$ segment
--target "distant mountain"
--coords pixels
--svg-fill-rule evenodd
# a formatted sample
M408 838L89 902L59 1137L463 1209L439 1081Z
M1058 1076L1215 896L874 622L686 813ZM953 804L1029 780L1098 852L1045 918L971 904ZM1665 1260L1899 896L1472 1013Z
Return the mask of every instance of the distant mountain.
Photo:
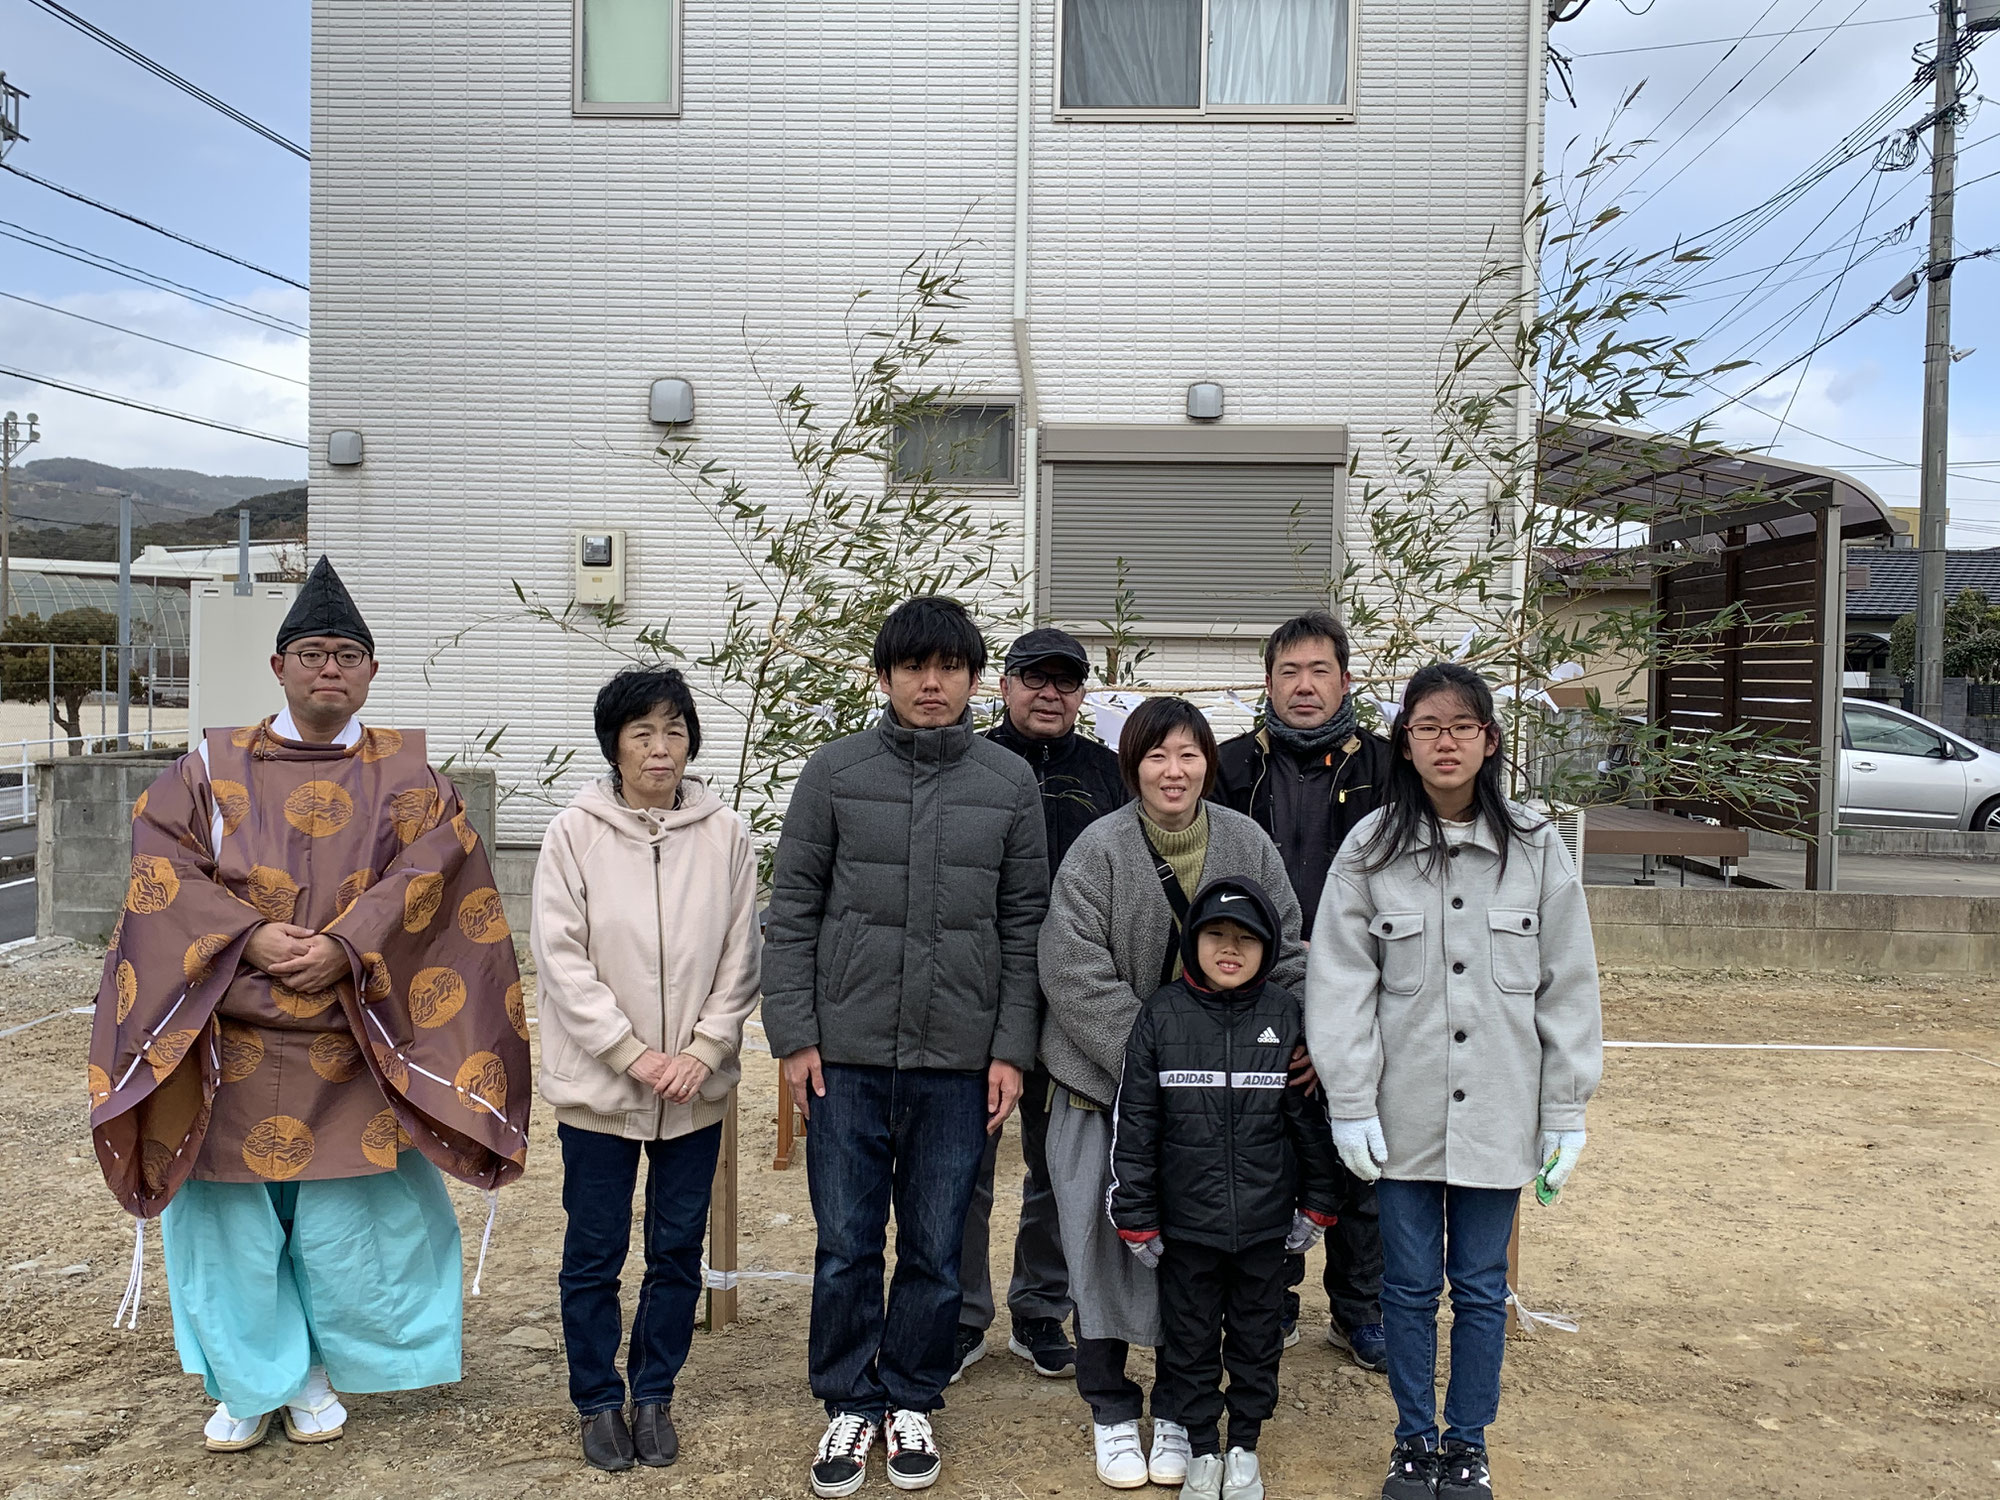
M210 475L175 469L124 469L79 458L50 458L19 465L13 476L12 509L16 524L61 527L92 524L117 525L121 495L134 497L134 527L204 517L226 504L292 487L293 481Z
M238 533L238 509L250 510L252 540L302 539L307 535L308 489L303 485L241 500L192 519L133 526L133 556L137 556L146 546L211 545L236 541ZM117 526L95 523L64 527L31 527L17 519L11 545L14 556L91 561L116 561Z

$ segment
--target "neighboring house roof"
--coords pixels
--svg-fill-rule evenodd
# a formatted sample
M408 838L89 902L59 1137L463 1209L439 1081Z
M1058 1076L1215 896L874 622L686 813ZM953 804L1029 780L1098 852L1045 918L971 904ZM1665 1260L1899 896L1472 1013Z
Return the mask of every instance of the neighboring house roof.
M1849 588L1846 611L1850 618L1893 619L1916 610L1922 554L1914 547L1850 552L1850 567L1867 570L1866 586ZM1967 588L1985 593L1989 601L2000 605L2000 547L1951 551L1946 554L1946 596L1948 601Z

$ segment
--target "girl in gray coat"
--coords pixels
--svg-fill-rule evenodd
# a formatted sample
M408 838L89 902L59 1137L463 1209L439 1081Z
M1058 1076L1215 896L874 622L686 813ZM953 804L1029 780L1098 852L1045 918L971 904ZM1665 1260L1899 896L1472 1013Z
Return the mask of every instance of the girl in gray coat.
M1349 1170L1377 1187L1384 1255L1383 1314L1398 1433L1382 1500L1491 1500L1484 1432L1498 1410L1507 1293L1507 1247L1521 1189L1533 1179L1545 1203L1568 1177L1584 1144L1584 1109L1601 1076L1601 1024L1594 947L1579 874L1551 824L1505 798L1492 690L1473 670L1447 662L1422 669L1411 678L1391 743L1392 772L1386 804L1358 825L1337 858L1315 921L1304 1009L1309 1049L1327 1092L1335 1142ZM1455 1315L1441 1449L1434 1393L1437 1303L1448 1275Z

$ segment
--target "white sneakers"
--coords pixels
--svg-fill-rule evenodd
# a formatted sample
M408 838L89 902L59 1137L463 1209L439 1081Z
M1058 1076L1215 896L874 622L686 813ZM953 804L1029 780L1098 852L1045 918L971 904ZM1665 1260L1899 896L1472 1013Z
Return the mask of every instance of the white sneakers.
M324 1368L315 1364L309 1370L305 1385L297 1395L281 1409L285 1432L292 1441L304 1444L326 1443L342 1438L348 1413L332 1389ZM274 1413L267 1412L251 1419L233 1414L225 1403L220 1403L203 1428L206 1451L219 1453L243 1451L261 1444L268 1435Z
M315 1364L309 1370L305 1387L282 1409L286 1434L294 1442L306 1444L325 1443L340 1439L348 1413L333 1391L324 1368Z
M1186 1479L1181 1490L1181 1500L1221 1500L1225 1461L1221 1454L1205 1454L1190 1458Z
M1222 1500L1264 1500L1265 1494L1257 1453L1233 1446L1226 1455L1221 1490Z
M1097 1476L1103 1484L1116 1489L1133 1489L1145 1486L1149 1481L1148 1461L1140 1443L1137 1421L1126 1421L1113 1424L1093 1424Z
M1171 1487L1183 1484L1188 1474L1191 1451L1187 1429L1179 1423L1155 1417L1153 1424L1153 1439L1148 1464L1148 1476L1154 1485Z

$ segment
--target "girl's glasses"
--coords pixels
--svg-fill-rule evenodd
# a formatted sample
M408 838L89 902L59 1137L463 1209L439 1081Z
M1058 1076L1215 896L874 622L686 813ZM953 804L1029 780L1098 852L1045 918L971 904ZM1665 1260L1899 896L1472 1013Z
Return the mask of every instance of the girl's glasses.
M1459 722L1448 725L1429 723L1412 724L1408 726L1408 734L1412 739L1424 742L1432 742L1444 735L1461 742L1468 742L1480 738L1488 727L1486 722Z

